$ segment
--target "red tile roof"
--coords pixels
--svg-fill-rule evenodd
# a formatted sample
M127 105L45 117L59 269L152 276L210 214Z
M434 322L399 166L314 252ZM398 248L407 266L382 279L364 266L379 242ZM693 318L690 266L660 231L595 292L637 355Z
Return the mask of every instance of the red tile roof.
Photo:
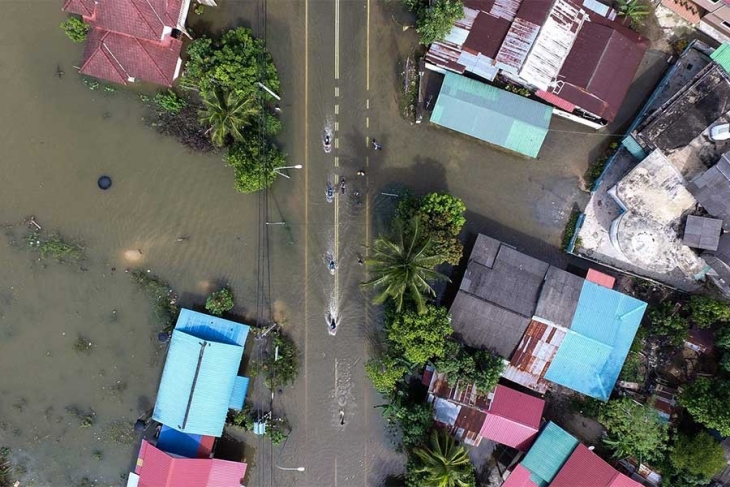
M590 450L584 444L579 444L552 482L549 487L573 487L577 486L590 487L641 487L641 484L630 479L616 470Z
M130 77L170 87L175 80L182 44L180 40L169 37L163 42L154 42L96 28L90 31L88 37L80 73L127 85Z
M176 458L170 456L143 440L138 457L135 473L139 475L139 487L215 487L240 485L246 471L246 464L215 459L198 459Z
M698 23L701 19L701 7L693 3L682 0L662 0L662 4L686 20L693 24Z
M536 95L541 98L550 103L563 110L567 111L568 113L572 113L575 108L575 105L561 98L553 93L548 92L541 90L537 90Z
M106 30L118 32L137 37L153 40L161 40L165 26L173 28L178 27L178 19L183 7L183 0L100 0L91 23L96 27Z
M502 487L538 487L530 478L531 474L529 470L522 466L522 464L518 464L507 479L502 485Z
M62 11L87 17L91 17L93 15L96 4L94 0L66 0L62 8Z
M564 63L558 76L559 86L551 91L563 99L609 121L614 120L631 84L646 51L646 45L619 29L615 22L607 25L607 18L600 22L586 22L579 32L574 45Z
M613 289L616 279L611 276L594 269L590 268L585 279L610 289Z
M480 433L484 437L520 450L526 451L532 443L537 435L540 425L544 404L543 400L498 384L485 421Z

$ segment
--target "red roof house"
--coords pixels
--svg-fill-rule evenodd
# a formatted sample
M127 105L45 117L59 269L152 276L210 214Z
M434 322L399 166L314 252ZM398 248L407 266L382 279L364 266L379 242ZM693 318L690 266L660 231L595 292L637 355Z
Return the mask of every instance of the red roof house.
M243 463L227 461L218 459L194 459L174 457L158 449L145 440L143 440L138 457L135 472L129 475L128 485L135 485L139 487L203 487L240 486L246 471L247 465Z
M582 444L579 444L567 461L550 484L550 487L573 487L577 486L594 487L642 487L641 484L620 473Z
M498 384L496 389L480 433L481 436L525 452L531 445L538 433L545 404L543 400Z
M80 69L80 73L122 84L142 80L170 87L179 74L182 63L180 56L182 43L177 37L180 32L185 32L185 21L189 10L190 0L65 0L63 11L83 16L85 22L91 26Z

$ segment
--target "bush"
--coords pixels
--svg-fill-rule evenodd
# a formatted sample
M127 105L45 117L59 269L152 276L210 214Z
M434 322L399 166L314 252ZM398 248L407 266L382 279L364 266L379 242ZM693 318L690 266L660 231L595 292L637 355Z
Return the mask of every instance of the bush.
M443 356L446 343L445 339L452 334L451 321L447 308L428 304L424 313L420 314L414 309L405 309L399 313L393 311L389 313L386 326L388 339L391 343L396 353L415 365L424 365L429 359Z
M366 363L365 368L367 374L376 390L383 395L391 395L395 390L398 382L402 380L404 375L408 372L408 368L403 363L403 362L391 357L385 357L382 359L372 359Z
M444 373L448 377L469 383L475 383L479 392L485 394L491 391L496 385L505 367L503 360L499 357L485 350L476 350L461 346L453 341L448 341L442 358L435 361L435 366L438 371Z
M181 110L187 106L187 101L171 90L167 90L166 92L160 92L155 95L154 100L155 104L161 109L172 114L178 114Z
M650 312L649 317L651 325L650 332L654 335L667 337L672 345L677 346L683 344L689 334L689 324L686 319L681 317L674 303L666 301Z
M292 383L297 379L299 364L296 346L292 339L285 335L280 331L273 331L272 350L264 361L264 365L263 369L268 373L264 383L272 390Z
M717 322L725 322L730 321L730 306L725 302L706 296L694 295L691 299L689 304L690 316L691 321L701 328L707 328Z
M230 310L234 307L234 301L232 293L229 289L225 288L213 293L207 298L205 305L206 310L212 314L219 316Z
M86 41L90 27L90 26L77 17L72 17L64 21L60 26L61 28L72 41L76 43L81 43Z
M254 136L233 144L228 150L223 161L234 169L235 181L235 187L239 192L246 193L255 192L270 187L276 178L274 168L286 165L285 155L272 142L264 142L265 146L264 152L262 155L259 138Z
M600 410L599 421L607 428L608 436L604 441L614 452L615 457L622 458L631 455L641 462L650 462L662 460L668 439L668 430L667 425L662 423L658 413L651 407L639 404L630 398L626 397L610 401Z
M565 228L563 232L561 244L561 250L567 252L576 230L577 223L581 213L580 209L574 208L571 212L570 216L566 224Z

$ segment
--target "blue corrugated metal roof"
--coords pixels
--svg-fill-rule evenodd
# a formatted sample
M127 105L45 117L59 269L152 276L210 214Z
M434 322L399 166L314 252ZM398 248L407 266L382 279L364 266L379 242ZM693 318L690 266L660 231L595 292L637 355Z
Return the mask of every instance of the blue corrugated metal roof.
M714 50L710 57L716 62L721 65L726 72L730 73L730 44L724 42L721 46Z
M234 388L231 395L228 408L238 410L242 409L244 403L248 388L249 384L249 378L242 376L236 376L234 383Z
M175 329L206 340L245 346L245 342L250 329L249 326L201 313L186 309L182 309L178 318Z
M545 376L546 379L598 399L607 401L620 372L647 306L645 302L586 280L582 288L577 308L569 331L560 346Z
M434 123L532 157L536 157L547 134L553 108L524 97L453 73L447 72L430 120Z
M544 428L521 463L531 474L530 479L540 487L545 487L552 481L578 445L579 441L571 435L550 421Z
M231 396L243 353L243 346L207 341L176 329L173 333L158 393L153 419L163 424L187 433L214 436L221 436Z
M183 456L189 458L197 458L202 435L193 435L180 432L163 424L160 432L156 446L159 449L167 453Z
M642 161L647 155L643 148L640 145L634 138L633 136L626 136L622 141L622 145L630 152L633 157L639 161Z

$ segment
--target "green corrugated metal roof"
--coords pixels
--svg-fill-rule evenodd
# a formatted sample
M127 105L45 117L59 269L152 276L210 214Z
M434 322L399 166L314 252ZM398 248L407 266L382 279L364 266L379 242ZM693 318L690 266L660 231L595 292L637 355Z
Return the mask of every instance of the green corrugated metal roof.
M730 73L730 44L724 43L713 52L710 57L716 62L723 67L726 72Z
M531 157L536 157L547 134L553 108L520 96L450 72L445 74L445 79L431 117L431 122Z
M642 161L647 155L643 149L637 141L631 136L626 136L621 143L637 160Z
M577 439L550 421L539 435L522 462L523 466L531 472L531 480L540 487L545 487L551 482L568 459L579 443Z

